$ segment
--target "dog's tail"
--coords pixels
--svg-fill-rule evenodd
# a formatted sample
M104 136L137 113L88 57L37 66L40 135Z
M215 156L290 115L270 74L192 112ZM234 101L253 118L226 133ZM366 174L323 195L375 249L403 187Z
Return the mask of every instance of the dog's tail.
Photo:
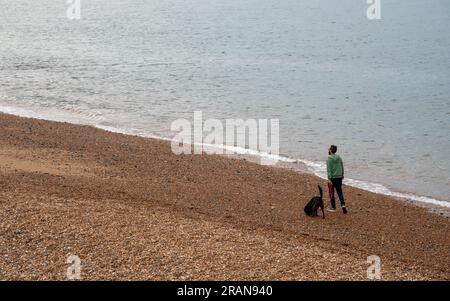
M318 187L320 194L320 198L323 198L323 191L320 185L318 185Z

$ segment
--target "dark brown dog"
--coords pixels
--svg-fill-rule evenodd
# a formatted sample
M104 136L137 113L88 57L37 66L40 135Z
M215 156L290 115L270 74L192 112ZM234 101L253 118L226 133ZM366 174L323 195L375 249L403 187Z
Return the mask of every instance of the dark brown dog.
M323 193L322 189L320 185L318 185L320 196L313 197L306 205L304 209L305 214L313 217L318 216L318 209L321 208L323 216L325 219L324 208Z

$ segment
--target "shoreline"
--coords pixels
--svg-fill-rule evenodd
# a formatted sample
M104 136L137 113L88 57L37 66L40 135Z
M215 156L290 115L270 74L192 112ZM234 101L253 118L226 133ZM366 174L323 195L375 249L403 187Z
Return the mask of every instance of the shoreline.
M383 261L382 279L450 279L449 228L450 222L447 217L429 212L412 203L348 186L344 188L348 201L349 215L326 213L326 219L305 217L302 210L307 201L317 194L317 184L324 186L324 180L313 175L299 173L283 168L274 168L216 155L173 155L168 141L114 133L89 126L19 117L0 113L0 275L0 279L64 279L68 254L78 254L84 264L83 279L221 279L225 280L276 279L366 279L367 256L378 255Z
M349 178L344 180L344 184L370 192L392 197L407 202L412 202L419 207L426 208L431 212L435 212L450 217L450 201L441 200L430 196L424 196L405 191L397 191L387 187L383 184L375 183ZM76 122L77 118L72 116L67 122L65 119L57 119L53 120L32 110L7 106L0 106L0 114L8 114L20 117L29 118L34 118L47 121L66 122L77 125L85 125L90 126L113 133L114 133L172 142L174 139L153 135L135 133L133 129L122 129L109 126L104 126L92 123L80 123ZM281 155L278 155L280 161L274 166L278 167L280 164L286 168L294 170L298 172L307 172L323 179L325 178L318 169L317 165L324 162L316 162L304 159L296 159ZM238 149L234 147L233 149L237 151L237 154L231 155L223 155L227 157L244 158L256 163L264 154L252 150ZM218 148L223 148L220 146L202 144L207 147ZM302 164L303 168L297 166ZM227 145L222 147L226 149Z

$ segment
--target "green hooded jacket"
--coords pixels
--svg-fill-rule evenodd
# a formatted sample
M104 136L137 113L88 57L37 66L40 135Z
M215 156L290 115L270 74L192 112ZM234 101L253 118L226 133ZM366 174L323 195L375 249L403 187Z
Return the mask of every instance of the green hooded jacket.
M336 154L333 154L328 156L327 163L327 175L328 179L337 178L343 178L344 176L344 169L343 162L340 156Z

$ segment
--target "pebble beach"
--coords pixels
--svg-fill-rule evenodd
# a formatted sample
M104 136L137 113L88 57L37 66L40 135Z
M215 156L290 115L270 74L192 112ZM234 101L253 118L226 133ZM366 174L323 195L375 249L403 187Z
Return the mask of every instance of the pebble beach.
M246 160L213 155L174 155L169 142L108 132L93 127L26 118L0 113L0 280L66 280L68 266L67 257L77 255L81 262L81 280L367 280L367 256L378 255L382 263L382 280L450 280L450 221L448 217L397 199L345 186L349 214L326 212L326 219L304 216L303 208L310 198L318 194L317 185L327 186L324 180L309 174L255 164Z

